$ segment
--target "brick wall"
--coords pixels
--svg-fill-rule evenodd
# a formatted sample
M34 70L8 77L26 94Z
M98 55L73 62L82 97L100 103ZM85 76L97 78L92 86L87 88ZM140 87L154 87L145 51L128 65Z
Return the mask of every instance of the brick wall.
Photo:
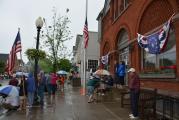
M128 32L129 40L132 40L136 38L138 32L142 34L144 34L157 27L164 23L173 13L178 13L178 10L179 4L178 0L131 0L131 4L115 19L113 19L114 17L114 12L115 8L111 8L115 6L113 1L111 4L110 12L103 19L102 28L106 28L102 30L103 32L102 40L100 44L100 51L101 55L104 55L104 48L106 43L109 43L110 49L110 51L118 49L117 48L118 36L121 29L123 28ZM147 87L151 87L164 89L168 89L172 90L179 91L179 82L177 82L179 75L179 70L177 72L177 76L176 80L169 80L165 81L157 79L156 80L154 79L142 80L142 85ZM136 40L133 44L133 49L130 53L130 61L131 61L130 65L136 68L138 72L140 72L141 64L141 60L140 49L137 44ZM179 20L178 20L173 23L175 29L176 39L176 45L178 46L176 51L179 51ZM116 52L114 53L110 59L110 72L113 73L114 71L114 66L113 61L118 57ZM176 53L177 63L179 63L179 52ZM177 64L177 69L179 69L179 66ZM176 82L171 82L171 81L175 81Z

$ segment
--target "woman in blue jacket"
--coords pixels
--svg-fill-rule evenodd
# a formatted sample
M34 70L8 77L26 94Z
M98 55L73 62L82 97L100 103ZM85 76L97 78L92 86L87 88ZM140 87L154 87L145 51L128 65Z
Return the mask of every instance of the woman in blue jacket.
M126 68L125 63L124 61L121 61L119 65L117 67L117 72L119 79L120 87L121 89L124 84L124 80L126 72Z

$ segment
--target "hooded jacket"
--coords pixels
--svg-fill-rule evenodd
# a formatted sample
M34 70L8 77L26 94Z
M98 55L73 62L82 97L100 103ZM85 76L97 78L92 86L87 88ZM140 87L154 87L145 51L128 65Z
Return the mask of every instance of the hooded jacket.
M27 79L27 92L35 92L36 88L35 84L35 80L32 73L29 73L29 75Z

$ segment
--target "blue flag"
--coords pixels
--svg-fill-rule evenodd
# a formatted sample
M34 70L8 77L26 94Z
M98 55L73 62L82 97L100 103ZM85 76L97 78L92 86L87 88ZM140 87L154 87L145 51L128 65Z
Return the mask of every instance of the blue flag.
M139 34L138 33L138 38L137 38L139 46L142 48L145 48L143 49L151 54L160 54L164 49L166 45L168 40L169 30L170 29L171 17L163 26L163 27L159 29L159 30L155 32L150 35L146 36Z

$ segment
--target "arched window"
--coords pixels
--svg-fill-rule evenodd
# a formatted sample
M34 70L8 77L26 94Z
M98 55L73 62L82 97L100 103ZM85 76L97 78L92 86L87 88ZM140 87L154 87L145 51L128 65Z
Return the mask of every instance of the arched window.
M129 39L127 31L124 29L122 29L119 34L118 40L118 44L116 45L118 45L119 55L119 61L124 61L126 64L127 66L129 62L129 50L128 43Z

